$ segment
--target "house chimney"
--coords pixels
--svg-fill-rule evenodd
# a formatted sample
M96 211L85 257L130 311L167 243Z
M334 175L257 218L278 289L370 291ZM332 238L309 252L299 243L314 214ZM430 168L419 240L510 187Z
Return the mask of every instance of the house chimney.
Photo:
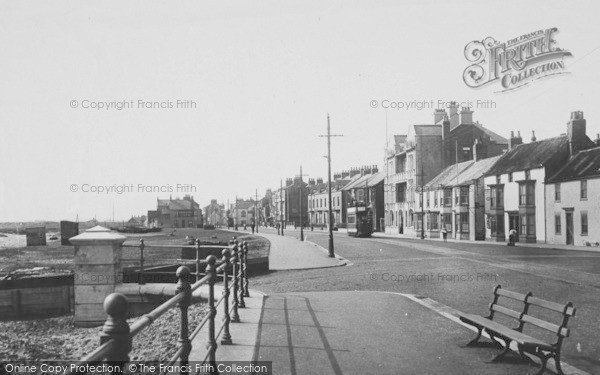
M378 167L377 165L373 165L372 172L373 174L378 173Z
M442 138L443 140L447 140L449 136L450 130L450 121L448 116L446 115L444 115L442 125Z
M531 142L536 142L537 139L535 135L535 131L533 129L532 131L532 135Z
M313 178L309 178L308 184L311 186L315 185L315 180Z
M350 173L350 177L354 177L356 175L360 173L360 171L356 168L351 168Z
M316 184L323 184L323 179L321 178L317 178L316 182L318 183Z
M598 133L596 138L595 141L594 140L596 146L600 146L600 133Z
M343 171L341 175L342 180L343 179L350 176L350 173L347 171Z
M449 111L450 131L459 125L459 123L458 104L456 102L452 101L450 104Z
M478 143L478 139L476 138L474 142L473 149L473 161L476 162L478 161L477 156Z
M579 151L585 148L586 144L586 120L584 119L584 115L582 111L575 111L571 113L570 121L567 124L567 134L569 145L570 156L575 155Z
M462 107L460 114L460 124L471 124L473 123L472 114L473 116L473 111L468 107Z
M446 116L446 111L443 109L435 109L433 115L434 113L434 124L437 124L441 122Z
M520 134L520 130L517 137L514 136L514 131L511 131L509 142L508 146L510 150L516 146L523 143Z

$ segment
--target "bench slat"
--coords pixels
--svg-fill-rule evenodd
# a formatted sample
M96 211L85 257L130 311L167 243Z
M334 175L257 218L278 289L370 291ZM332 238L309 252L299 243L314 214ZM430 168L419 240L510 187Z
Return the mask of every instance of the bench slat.
M518 301L525 302L527 295L507 290L499 288L495 292L500 296L501 296L513 299Z
M547 322L538 318L528 315L523 315L521 319L525 322L547 330L564 337L568 337L570 332L569 333L569 329L552 323Z
M515 319L519 320L521 316L521 312L518 312L505 307L497 304L490 304L490 309L496 312L498 312Z
M549 301L534 297L530 297L527 301L529 304L544 308L550 310L561 313L563 313L568 316L575 316L575 309L571 306L567 306L570 304L561 304Z

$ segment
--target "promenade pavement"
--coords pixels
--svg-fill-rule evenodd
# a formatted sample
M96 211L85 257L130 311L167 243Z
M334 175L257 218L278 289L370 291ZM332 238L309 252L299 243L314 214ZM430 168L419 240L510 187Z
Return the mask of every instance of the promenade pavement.
M341 291L278 293L267 295L251 290L251 301L247 309L240 309L241 324L232 324L233 344L217 354L217 361L272 361L273 374L503 374L531 374L537 372L537 368L522 360L507 360L497 363L489 362L499 350L487 347L465 348L465 344L475 336L475 330L459 321L455 310L427 298L407 294L373 291ZM261 230L260 234L271 241L270 265L282 270L333 266L346 260L328 258L325 251L293 237L284 237ZM564 374L587 374L563 362ZM554 364L550 360L549 369L554 369ZM306 260L307 256L318 260Z

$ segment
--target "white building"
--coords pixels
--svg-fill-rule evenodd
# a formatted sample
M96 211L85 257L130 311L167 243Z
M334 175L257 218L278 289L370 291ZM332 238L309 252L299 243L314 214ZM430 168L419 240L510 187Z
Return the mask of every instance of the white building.
M546 223L547 243L584 246L596 245L600 244L600 147L581 151L572 157L567 164L548 180L546 187L546 210L547 214Z
M582 150L594 147L594 143L586 136L586 123L581 111L571 113L571 118L568 124L567 134L537 142L533 136L531 143L523 144L520 135L516 137L512 136L509 144L510 150L502 156L486 175L485 179L486 193L486 213L487 219L486 238L495 241L504 241L508 239L509 231L513 229L517 231L520 242L538 242L542 243L547 241L546 210L546 184L549 177L555 175L567 162L571 156Z

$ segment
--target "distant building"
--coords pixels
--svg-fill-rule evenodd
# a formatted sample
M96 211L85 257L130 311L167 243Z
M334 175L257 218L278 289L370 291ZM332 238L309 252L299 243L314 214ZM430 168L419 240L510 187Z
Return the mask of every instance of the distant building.
M545 185L546 203L546 242L553 244L562 244L582 246L587 245L599 246L600 240L600 159L600 139L596 138L596 147L578 152L556 173L550 177Z
M321 178L314 179L310 178L308 185L308 219L309 225L318 226L328 226L329 220L329 207L328 184ZM350 182L350 172L344 172L339 174L335 174L332 183L332 202L333 224L338 227L346 223L346 204L349 194L341 189Z
M463 107L459 114L457 104L452 102L448 112L442 109L435 110L433 124L411 125L406 135L394 135L394 146L387 150L385 170L385 233L398 233L418 236L420 231L417 226L424 222L420 212L418 197L420 189L435 177L445 168L458 162L474 160L473 145L477 144L474 157L479 160L502 154L508 147L508 140L473 121L471 109Z
M559 240L555 233L550 239L546 233L552 233L554 229L546 223L555 221L555 213L560 213L561 235L574 223L566 223L563 230L563 218L575 221L575 204L566 194L562 194L562 183L560 193L561 202L552 199L555 195L547 196L548 192L555 194L554 190L546 185L573 178L571 172L566 170L565 164L572 163L577 160L590 162L584 153L578 156L579 152L596 146L586 135L586 122L581 111L572 112L568 125L567 134L544 140L523 144L519 133L515 138L513 132L510 141L510 150L499 158L495 165L486 174L485 180L486 192L486 212L488 224L485 237L494 241L507 241L510 230L516 230L520 242L542 242ZM585 167L571 164L573 168L585 177ZM575 185L571 182L565 189L573 189ZM578 212L584 207L578 204ZM546 212L547 208L552 212ZM550 219L547 215L553 215ZM581 196L576 193L575 197Z
M255 216L256 209L255 200L249 200L238 199L236 203L232 204L230 208L231 215L234 220L234 225L242 226L251 224L252 220Z
M425 220L424 235L430 238L440 238L442 229L446 229L448 238L467 240L485 240L486 229L485 214L485 196L484 175L501 156L497 156L481 160L474 159L449 166L424 186L422 199L423 205L422 209L419 201L419 211L423 211ZM421 230L421 223L417 222L417 233Z
M206 223L211 224L217 226L226 225L226 217L225 219L226 214L224 205L218 204L216 199L212 199L210 204L204 207L203 212Z
M183 199L176 198L162 199L157 199L157 209L154 211L148 211L148 226L152 227L173 228L201 228L203 224L203 219L202 212L198 204L194 200L193 196L185 195Z
M384 182L386 174L383 172L379 172L377 166L373 166L367 169L361 169L361 174L343 187L343 191L348 193L347 203L344 212L349 207L353 207L357 205L364 207L368 210L368 220L372 223L374 231L378 232L383 231L385 226L384 219L385 214L384 207Z
M301 179L298 177L286 179L285 190L285 210L284 215L287 224L300 226L301 218L304 225L307 225L309 221L308 216L308 184L303 180L301 184Z

